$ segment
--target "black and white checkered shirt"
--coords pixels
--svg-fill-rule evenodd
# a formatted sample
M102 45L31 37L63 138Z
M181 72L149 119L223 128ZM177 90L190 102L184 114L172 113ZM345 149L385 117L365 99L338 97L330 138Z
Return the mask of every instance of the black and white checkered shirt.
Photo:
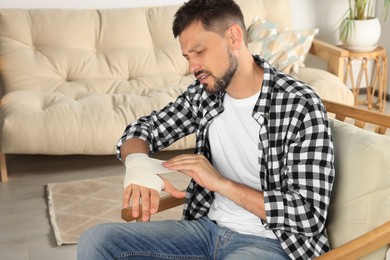
M274 231L282 246L292 259L311 259L329 250L325 225L334 177L333 150L330 128L325 108L317 95L306 84L276 70L259 57L254 56L256 63L264 69L264 78L261 92L253 111L252 116L260 125L258 149L259 176L264 194L266 216L265 227ZM129 138L138 137L148 142L151 152L159 151L179 139L192 133L196 133L196 144L195 153L202 153L211 161L208 137L208 128L214 117L223 112L223 93L212 95L208 94L200 83L196 81L174 102L169 104L162 110L141 118L127 127L117 146L118 155L120 159L120 146ZM215 196L192 180L187 189L187 198L183 213L184 219L195 219L206 215Z

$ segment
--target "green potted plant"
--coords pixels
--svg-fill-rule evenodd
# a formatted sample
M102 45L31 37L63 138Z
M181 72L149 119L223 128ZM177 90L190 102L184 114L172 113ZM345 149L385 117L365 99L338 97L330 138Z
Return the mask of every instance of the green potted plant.
M349 0L349 7L340 24L339 28L340 38L345 48L355 51L369 51L375 48L381 33L381 28L379 20L375 15L375 0ZM383 20L386 20L390 4L390 0L384 0L384 5L382 15Z

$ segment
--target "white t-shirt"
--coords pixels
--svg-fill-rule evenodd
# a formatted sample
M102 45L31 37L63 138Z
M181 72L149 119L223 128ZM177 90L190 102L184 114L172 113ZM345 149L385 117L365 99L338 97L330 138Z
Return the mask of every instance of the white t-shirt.
M224 112L213 120L209 129L209 138L212 157L214 167L225 177L236 182L242 183L255 189L261 190L259 175L258 150L260 125L252 118L252 111L260 93L257 93L249 98L241 99L235 99L226 94L224 100ZM265 229L259 217L239 206L229 199L215 192L215 199L212 204L208 216L209 218L216 221L218 225L232 229L240 233L256 235L276 239L274 233L270 230Z

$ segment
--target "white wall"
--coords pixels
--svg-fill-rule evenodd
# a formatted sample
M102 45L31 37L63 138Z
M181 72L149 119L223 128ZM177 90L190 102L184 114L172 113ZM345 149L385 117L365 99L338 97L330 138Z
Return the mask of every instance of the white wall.
M289 0L290 6L293 16L293 25L295 29L299 29L310 28L315 27L320 29L319 35L317 37L322 40L326 41L333 44L338 44L338 39L336 31L337 29L337 23L338 23L348 7L348 1L332 0L321 1L315 0Z
M345 12L348 6L348 0L289 0L293 15L293 25L294 29L311 28L315 27L321 29L318 38L324 41L334 44L338 44L338 39L336 31L336 24ZM182 3L186 0L81 0L0 0L0 8L79 8L84 9L133 7L144 6L169 5ZM389 17L384 24L382 20L382 35L379 44L384 46L387 50L390 57L390 13ZM326 66L318 60L309 57L308 63L310 66L323 67ZM378 13L381 12L381 8L384 0L378 0ZM390 93L390 82L388 82L388 93ZM390 66L388 66L388 75L390 75Z
M315 27L320 29L319 35L316 37L326 42L333 44L340 44L339 40L338 40L337 25L341 18L344 14L348 7L348 0L339 1L341 0L324 0L320 1L316 0L289 0L290 6L293 12L293 26L295 29L310 28ZM382 31L381 39L378 44L383 46L387 49L388 60L390 60L390 11L386 22L381 19ZM308 56L307 65L317 67L324 68L327 66L319 60ZM377 15L380 17L383 7L384 0L377 0ZM387 88L387 93L390 94L390 65L388 65L387 73L388 77ZM360 66L356 64L358 68Z

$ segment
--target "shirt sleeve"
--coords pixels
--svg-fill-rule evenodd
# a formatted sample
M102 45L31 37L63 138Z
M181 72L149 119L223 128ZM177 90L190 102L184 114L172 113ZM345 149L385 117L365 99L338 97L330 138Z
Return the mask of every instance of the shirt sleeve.
M328 208L334 177L334 163L333 146L331 138L331 132L325 109L321 103L312 105L300 115L302 119L300 124L297 125L294 137L287 142L285 148L285 166L280 171L282 184L281 189L276 190L264 191L264 197L268 228L281 230L292 233L297 233L307 236L316 236L324 231Z
M195 113L193 103L195 102L194 95L194 86L192 85L189 89L177 98L175 102L170 103L159 111L153 111L150 115L142 117L127 126L122 136L119 140L116 146L117 157L121 160L120 148L125 141L132 138L139 138L145 141L149 144L149 150L153 153L162 149L168 146L177 140L194 132L196 128L195 124L194 113Z

